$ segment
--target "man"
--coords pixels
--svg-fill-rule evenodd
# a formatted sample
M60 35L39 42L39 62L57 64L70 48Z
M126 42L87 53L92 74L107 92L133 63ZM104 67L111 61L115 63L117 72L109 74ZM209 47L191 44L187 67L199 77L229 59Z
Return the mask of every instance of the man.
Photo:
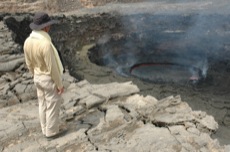
M48 33L50 30L50 26L58 22L55 20L51 20L48 14L40 12L34 15L33 22L29 25L32 30L30 36L26 40L24 44L24 51L26 64L29 70L33 75L35 85L37 89L37 93L39 106L39 113L40 121L42 132L47 139L52 139L57 137L61 135L64 131L59 130L59 115L61 102L63 101L61 95L64 91L62 80L63 68L60 58L56 49L52 43L50 37Z

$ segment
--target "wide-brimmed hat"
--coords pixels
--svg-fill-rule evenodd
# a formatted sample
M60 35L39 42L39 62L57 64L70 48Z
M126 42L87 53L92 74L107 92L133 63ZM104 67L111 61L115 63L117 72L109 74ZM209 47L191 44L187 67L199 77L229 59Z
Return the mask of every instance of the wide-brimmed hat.
M39 13L35 13L33 20L33 22L29 25L32 30L40 30L47 26L54 24L56 24L59 22L56 20L52 20L47 13L41 12L37 12Z

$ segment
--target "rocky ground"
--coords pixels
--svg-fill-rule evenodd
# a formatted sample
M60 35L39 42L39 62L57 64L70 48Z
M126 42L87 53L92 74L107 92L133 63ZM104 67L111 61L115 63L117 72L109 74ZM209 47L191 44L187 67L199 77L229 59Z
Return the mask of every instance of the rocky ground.
M178 152L194 151L211 152L226 152L230 151L230 145L220 145L218 141L209 137L218 130L218 125L212 116L200 111L195 111L179 96L170 96L165 98L159 99L149 95L144 96L140 95L140 89L131 82L118 83L94 84L90 83L86 80L79 81L69 75L68 69L63 78L66 90L63 95L64 101L60 114L62 123L68 126L68 131L66 135L57 139L48 142L42 135L40 128L38 116L38 107L36 99L36 90L34 86L31 74L29 74L24 62L24 57L20 51L20 46L13 41L12 34L2 21L0 24L0 39L2 46L0 50L0 107L0 124L0 151L29 151L64 151L68 152L73 151L87 152L94 151L105 151L143 152L147 151ZM79 8L90 8L99 5L104 5L106 1L73 1L69 0L61 1L38 1L27 0L23 1L1 1L0 6L1 12L32 12L45 9L53 13L60 11L73 11Z
M158 100L152 96L141 96L139 93L139 88L131 82L119 83L115 82L106 84L91 84L85 80L79 82L68 74L68 69L63 78L66 90L63 96L64 100L60 114L61 122L67 126L68 130L66 135L51 141L47 141L41 133L38 115L38 106L36 98L36 90L33 84L32 76L28 71L25 66L23 54L16 52L18 45L13 42L11 37L11 33L1 21L1 35L3 35L0 40L4 46L1 50L1 62L0 95L1 93L0 104L1 108L0 113L1 120L0 135L0 151L6 152L25 151L31 152L40 151L64 151L68 152L73 151L85 152L96 151L125 151L123 152L134 151L142 152L149 151L162 151L166 152L191 151L224 151L229 151L230 146L220 146L218 141L211 138L210 135L218 129L218 125L215 121L213 117L201 111L193 111L186 102L182 101L180 96L170 96L164 99Z

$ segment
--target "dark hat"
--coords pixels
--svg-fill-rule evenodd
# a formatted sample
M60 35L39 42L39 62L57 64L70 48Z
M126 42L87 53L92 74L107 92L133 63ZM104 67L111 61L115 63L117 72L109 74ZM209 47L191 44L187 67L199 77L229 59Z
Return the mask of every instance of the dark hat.
M32 30L40 30L47 26L58 23L58 21L56 20L51 20L51 19L47 13L39 12L40 13L35 13L33 20L33 22L29 25Z

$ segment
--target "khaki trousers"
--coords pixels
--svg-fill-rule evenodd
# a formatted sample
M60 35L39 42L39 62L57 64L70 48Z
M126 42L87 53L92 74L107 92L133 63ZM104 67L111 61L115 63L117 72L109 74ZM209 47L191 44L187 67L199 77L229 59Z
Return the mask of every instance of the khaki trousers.
M52 136L58 133L59 131L59 117L60 107L63 100L61 96L61 95L58 94L56 87L53 81L50 76L46 75L34 75L34 82L37 89L37 94L39 106L39 115L41 127L43 134L48 137Z

